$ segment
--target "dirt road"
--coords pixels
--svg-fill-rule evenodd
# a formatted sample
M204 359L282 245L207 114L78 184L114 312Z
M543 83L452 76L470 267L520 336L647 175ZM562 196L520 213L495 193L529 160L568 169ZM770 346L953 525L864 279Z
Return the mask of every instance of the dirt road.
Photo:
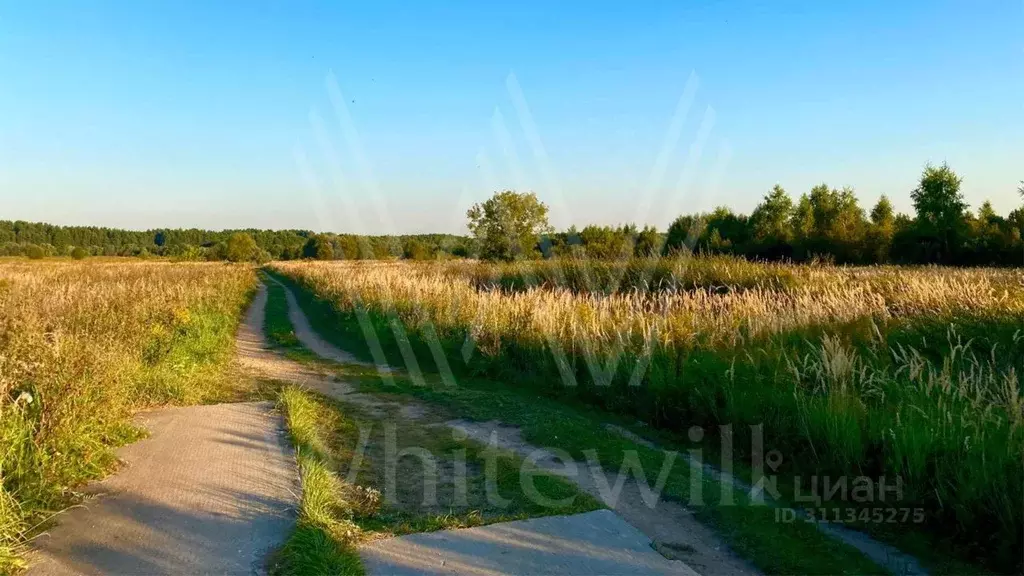
M547 543L541 548L525 547L510 540L504 524L446 532L435 536L412 535L376 543L363 552L370 574L413 573L441 574L460 573L501 574L534 573L542 566L548 566L539 573L626 573L619 561L625 557L645 569L638 573L691 574L755 574L756 570L729 550L726 545L679 504L662 501L654 510L645 505L635 478L625 482L619 499L604 502L615 511L590 518L593 513L547 520L553 526L531 520L516 529L517 538ZM491 442L492 434L499 447L526 456L537 449L522 441L517 429L495 422L483 423L460 420L445 423L484 444ZM325 341L313 331L290 290L285 287L289 313L297 340L327 360L345 361L350 355ZM344 383L321 381L310 387L343 401L353 401L362 405L374 403L372 395L360 394ZM588 473L571 478L583 490L600 499L602 494ZM578 550L587 548L591 533L604 544L607 554L581 555ZM565 467L543 459L537 462L540 468L554 472ZM549 529L564 536L559 539L541 532L531 533L530 527ZM429 412L426 408L412 404L405 407L410 412ZM642 551L632 546L636 537L647 542ZM529 558L550 556L542 565ZM585 525L602 520L588 532ZM588 470L586 463L579 463L579 470Z

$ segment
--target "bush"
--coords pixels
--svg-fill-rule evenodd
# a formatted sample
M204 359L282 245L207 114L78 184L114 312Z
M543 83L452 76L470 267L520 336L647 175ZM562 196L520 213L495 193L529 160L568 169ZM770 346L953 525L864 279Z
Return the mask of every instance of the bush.
M268 251L264 249L257 249L253 261L257 264L261 265L265 264L274 260L273 255Z
M25 249L25 254L29 259L38 260L43 259L45 255L43 248L34 244L30 244Z
M429 260L434 258L430 248L424 243L417 239L408 239L403 248L403 258L413 260Z
M259 257L260 249L253 238L249 234L240 232L231 235L227 241L226 246L226 259L232 262L241 262L254 261Z
M209 248L206 252L206 259L209 261L223 260L227 259L227 244L223 242L219 242L209 247Z
M74 247L70 254L73 259L78 260L82 260L90 256L89 252L85 248L81 247Z
M200 261L204 259L204 252L202 248L192 245L186 245L179 249L172 259L175 261Z
M323 235L318 235L310 238L307 242L303 249L303 257L318 260L334 260L334 250L329 238Z

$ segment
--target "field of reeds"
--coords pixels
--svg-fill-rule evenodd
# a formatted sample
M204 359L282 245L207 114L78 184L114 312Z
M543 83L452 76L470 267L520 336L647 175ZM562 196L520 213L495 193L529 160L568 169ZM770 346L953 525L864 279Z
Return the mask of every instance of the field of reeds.
M115 463L113 448L139 437L131 416L140 409L165 404L192 404L221 400L233 395L232 365L234 334L242 308L247 302L256 282L252 268L219 264L173 264L165 262L4 262L0 263L0 574L17 569L21 545L42 522L74 501L74 489L110 470Z
M468 279L476 288L486 290L525 291L531 288L564 289L577 294L606 294L636 292L679 291L706 289L721 292L760 288L787 289L795 283L793 267L780 264L756 263L734 258L709 256L701 258L638 258L606 261L571 258L552 260L531 260L503 263L486 264L469 261L452 261L444 267L448 273Z
M385 349L406 349L400 357L454 376L484 376L552 395L583 399L614 412L631 414L652 425L682 432L697 424L712 434L723 424L741 430L763 424L765 447L784 456L776 472L784 479L816 477L869 477L900 486L898 502L883 505L924 510L923 523L893 529L916 531L959 556L999 571L1019 571L1024 537L1024 401L1021 378L1024 368L1024 274L1017 270L763 265L741 261L695 260L609 264L580 261L494 265L473 263L278 263L272 269L330 304L351 329L354 346L372 330ZM734 450L739 458L750 452L750 439L737 432ZM880 506L875 502L831 502L843 506Z

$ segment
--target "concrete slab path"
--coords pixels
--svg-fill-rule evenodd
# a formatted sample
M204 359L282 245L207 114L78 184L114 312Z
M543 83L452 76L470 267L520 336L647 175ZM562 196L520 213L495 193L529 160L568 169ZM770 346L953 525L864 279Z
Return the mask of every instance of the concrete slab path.
M415 575L469 575L490 576L498 574L635 575L697 575L685 563L667 560L652 548L650 539L610 510L601 510L572 516L553 516L465 529L417 534L375 542L360 549L360 553L368 574L396 576Z
M29 574L47 575L76 574L260 574L267 554L283 543L295 522L299 491L297 471L278 416L268 402L163 409L145 414L142 420L151 437L120 449L117 456L125 463L122 471L89 487L96 498L59 516L57 526L35 540Z

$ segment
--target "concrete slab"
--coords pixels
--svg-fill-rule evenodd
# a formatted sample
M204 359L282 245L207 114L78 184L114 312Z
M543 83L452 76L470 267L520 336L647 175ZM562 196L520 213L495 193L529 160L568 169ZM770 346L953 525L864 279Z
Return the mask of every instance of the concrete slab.
M294 525L300 491L296 464L282 429L283 423L268 402L161 409L141 417L151 436L117 451L125 466L116 474L89 487L95 498L59 516L57 526L34 540L29 575L99 574L261 574L267 554L282 544Z
M465 529L418 534L373 542L361 548L360 552L367 574L384 576L423 575L471 575L490 576L507 574L618 575L697 575L686 564L666 559L653 549L649 538L608 509L570 516L553 516Z

